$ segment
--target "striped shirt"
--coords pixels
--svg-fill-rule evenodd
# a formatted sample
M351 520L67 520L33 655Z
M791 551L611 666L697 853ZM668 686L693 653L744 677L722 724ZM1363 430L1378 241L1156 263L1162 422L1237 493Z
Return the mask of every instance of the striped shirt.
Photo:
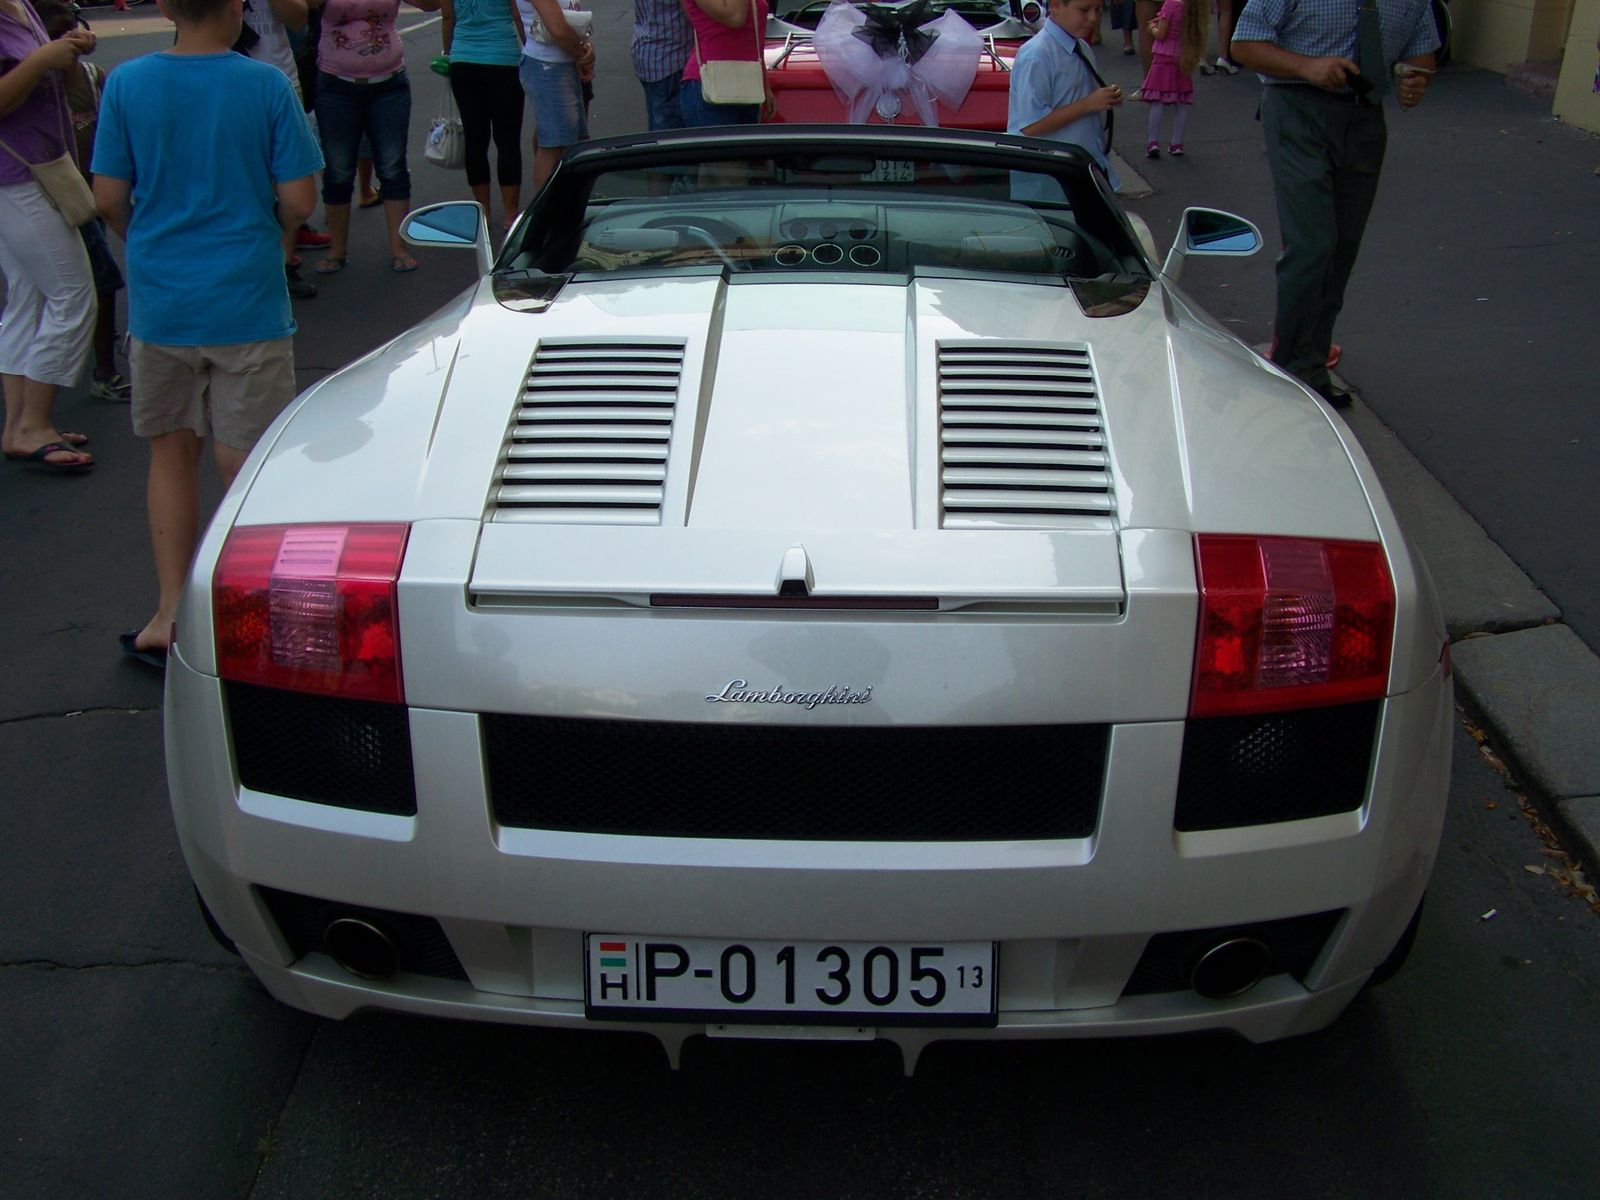
M1357 61L1359 0L1248 0L1238 18L1233 35L1235 41L1266 41L1307 57L1343 57ZM1430 53L1440 46L1430 0L1376 0L1383 38L1385 65ZM1262 76L1266 85L1299 82Z
M631 54L635 74L641 81L652 82L682 73L693 43L692 28L679 0L634 0L634 19L632 27Z

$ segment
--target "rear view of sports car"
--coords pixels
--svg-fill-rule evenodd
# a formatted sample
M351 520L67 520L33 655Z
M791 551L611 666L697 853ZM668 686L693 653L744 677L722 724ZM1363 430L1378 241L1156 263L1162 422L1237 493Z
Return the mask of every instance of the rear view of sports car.
M409 239L479 254L482 280L439 314L306 392L262 439L206 534L181 608L167 675L168 772L181 843L208 915L275 997L329 1018L375 1009L566 1028L648 1030L675 1056L686 1036L889 1038L912 1067L925 1044L945 1038L1042 1038L1228 1029L1260 1041L1320 1028L1403 958L1439 842L1453 707L1443 629L1429 583L1359 447L1331 409L1201 314L1177 285L1188 256L1253 253L1257 231L1227 214L1192 210L1164 266L1085 157L1055 144L944 129L784 125L638 136L574 148L494 259L479 209L463 202L412 213Z

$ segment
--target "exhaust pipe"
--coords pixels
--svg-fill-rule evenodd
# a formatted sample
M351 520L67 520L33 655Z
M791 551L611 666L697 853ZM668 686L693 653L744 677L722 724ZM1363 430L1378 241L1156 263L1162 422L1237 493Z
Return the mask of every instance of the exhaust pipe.
M1233 937L1215 944L1198 959L1191 972L1191 985L1197 993L1209 999L1230 999L1244 994L1256 985L1264 976L1271 962L1271 949L1265 942L1253 937Z
M367 921L353 917L341 917L329 923L324 932L324 945L327 952L343 969L361 978L378 981L389 979L397 972L400 964L399 950L385 932Z

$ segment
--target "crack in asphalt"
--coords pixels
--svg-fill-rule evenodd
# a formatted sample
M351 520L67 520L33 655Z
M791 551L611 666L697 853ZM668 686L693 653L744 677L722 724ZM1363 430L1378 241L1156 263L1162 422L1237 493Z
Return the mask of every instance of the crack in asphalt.
M313 1045L321 1029L321 1022L317 1022L307 1036L292 1078L284 1094L283 1100L266 1133L257 1143L256 1150L261 1159L243 1200L253 1200L257 1193L265 1167L278 1148L279 1136L285 1114L299 1087Z
M242 965L215 966L178 959L156 959L140 962L71 964L45 959L28 959L9 962L0 962L0 969L15 969L48 972L91 972L113 970L136 970L153 967L173 967L202 973L249 978L253 977L247 968Z
M162 705L132 708L120 705L89 706L86 708L37 713L0 718L0 728L11 725L34 721L69 718L93 714L110 713L119 713L131 715L162 711Z

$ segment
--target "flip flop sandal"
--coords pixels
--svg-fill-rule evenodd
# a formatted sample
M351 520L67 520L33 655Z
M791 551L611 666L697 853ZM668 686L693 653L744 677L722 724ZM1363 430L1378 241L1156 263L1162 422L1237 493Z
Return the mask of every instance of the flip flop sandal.
M123 653L140 662L160 670L165 670L167 653L165 649L155 648L138 648L136 639L140 630L130 630L119 635L118 640Z
M316 273L326 275L338 273L344 269L348 261L348 257L328 257L318 261L314 267Z
M368 209L376 207L382 204L383 199L381 191L377 191L371 200L364 200L359 202L359 207L363 209Z
M4 457L9 461L41 466L45 468L60 471L80 471L91 467L95 464L92 459L81 462L55 462L49 460L48 455L55 452L79 453L78 448L63 441L57 441L40 446L32 453L14 452L5 452Z
M392 270L397 273L406 273L414 271L419 267L417 261L409 256L394 256L392 260Z

